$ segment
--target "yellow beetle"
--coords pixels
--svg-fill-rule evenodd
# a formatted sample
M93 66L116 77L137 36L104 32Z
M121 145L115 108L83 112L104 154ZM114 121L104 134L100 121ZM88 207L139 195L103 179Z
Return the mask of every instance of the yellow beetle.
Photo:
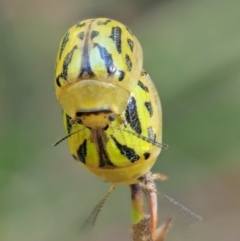
M126 26L114 20L103 18L84 20L75 25L67 31L62 40L57 54L55 84L57 97L63 109L63 115L64 125L68 135L68 141L71 153L85 168L98 177L114 184L133 184L139 182L139 178L143 176L151 169L164 145L161 144L162 138L162 114L160 102L155 86L149 76L142 68L142 49L137 39Z

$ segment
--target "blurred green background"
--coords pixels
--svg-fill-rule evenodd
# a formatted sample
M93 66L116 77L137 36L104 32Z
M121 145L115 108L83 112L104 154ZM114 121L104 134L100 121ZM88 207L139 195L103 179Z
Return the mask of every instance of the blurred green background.
M128 0L104 0L100 1L86 0L79 1L73 0L29 1L0 0L0 116L1 120L0 173L0 241L63 241L92 240L96 241L111 240L117 241L130 240L130 196L128 187L119 187L108 200L100 215L95 228L88 233L89 237L85 238L78 230L95 205L108 189L109 185L92 176L73 160L65 142L55 148L50 145L64 135L60 106L55 97L54 82L54 72L56 52L61 38L68 28L80 20L102 16L119 20L128 26L141 42L144 53L144 68L149 72L157 87L160 94L164 113L163 140L171 147L161 154L153 170L168 175L170 180L158 184L158 190L171 196L190 209L203 216L203 221L198 225L190 227L184 224L184 218L178 216L166 240L179 241L187 240L202 241L239 240L240 208L240 132L239 128L240 118L240 0L170 0L166 1ZM159 202L159 216L162 222L168 217L175 215L174 209L165 208L166 204Z

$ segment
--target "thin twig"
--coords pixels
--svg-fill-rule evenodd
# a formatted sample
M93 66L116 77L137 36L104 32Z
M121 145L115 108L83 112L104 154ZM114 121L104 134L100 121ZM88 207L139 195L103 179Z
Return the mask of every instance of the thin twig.
M151 173L147 173L143 178L143 183L141 183L130 185L131 192L132 210L132 237L134 241L164 241L167 233L172 223L172 218L168 219L161 227L157 228L157 217L158 213L157 208L157 194L155 185L154 180ZM147 193L149 207L149 211L150 215L146 213L145 209L144 200L144 192Z

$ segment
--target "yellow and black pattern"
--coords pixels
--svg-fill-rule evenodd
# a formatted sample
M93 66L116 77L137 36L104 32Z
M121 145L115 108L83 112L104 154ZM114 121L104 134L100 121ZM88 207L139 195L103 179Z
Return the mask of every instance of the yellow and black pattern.
M123 112L119 118L116 118L112 121L102 130L98 136L97 144L93 142L91 135L92 130L79 122L74 124L71 127L71 119L68 115L64 114L64 118L65 128L68 134L78 131L78 133L71 135L68 139L70 149L74 158L84 164L86 168L90 167L106 169L122 168L128 167L137 163L146 162L152 158L156 158L161 149L153 144L156 142L161 143L161 109L159 100L150 77L144 72L140 79L130 98L125 112ZM145 103L150 103L147 105L151 106L151 112ZM141 138L145 136L145 140ZM103 139L106 138L105 142Z
M127 107L127 108L125 113L127 124L128 122L131 127L136 133L141 134L142 132L141 124L138 113L137 105L137 101L134 96L131 96L129 99Z
M100 80L106 80L123 87L132 90L136 84L136 79L140 74L142 66L142 52L140 44L136 38L125 26L118 22L110 19L106 19L92 19L81 22L72 27L64 36L61 42L57 59L56 68L56 88L61 88L69 82L73 82L80 79L94 78Z
M69 29L62 39L57 56L55 83L57 97L63 109L63 119L70 149L72 156L91 172L97 176L109 182L130 184L138 182L139 178L149 171L155 162L162 148L162 117L160 101L154 85L148 74L142 68L142 49L137 39L127 27L116 21L104 18L82 21Z

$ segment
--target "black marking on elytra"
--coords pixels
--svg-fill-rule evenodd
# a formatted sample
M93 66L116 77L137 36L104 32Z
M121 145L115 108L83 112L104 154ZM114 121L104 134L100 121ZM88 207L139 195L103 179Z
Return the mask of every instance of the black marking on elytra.
M66 122L67 130L68 136L71 132L72 126L71 122L72 118L66 114Z
M126 64L128 68L128 71L131 71L132 67L132 63L130 58L129 55L126 54L125 57Z
M78 159L85 164L86 163L87 147L87 140L85 139L81 145L79 147L77 151Z
M56 83L60 88L61 86L60 80L61 74L57 76L56 81Z
M61 76L63 79L68 80L68 67L71 62L73 54L74 54L74 52L77 48L76 44L71 51L67 54L64 60L63 65Z
M105 20L107 21L99 21L98 20L97 25L106 25L113 20L109 19Z
M148 134L148 138L154 142L156 141L156 134L154 132L152 127L151 126L147 128Z
M153 116L153 109L152 104L149 100L149 102L145 102L144 104L147 109L151 118L152 114Z
M76 36L81 40L83 40L85 35L84 31L83 31L81 32Z
M113 61L112 56L107 50L107 49L96 43L95 42L94 47L97 47L99 51L100 55L103 60L105 64L105 66L109 75L113 74L112 73L111 70L114 65Z
M142 132L141 125L138 114L137 109L136 99L132 96L131 96L128 102L127 108L125 114L127 122L130 124L131 128L139 134Z
M121 49L122 45L121 41L122 29L119 27L113 27L112 30L111 35L108 37L111 38L116 46L116 48L119 54L122 52L122 47Z
M148 87L145 85L139 80L138 82L138 86L144 90L144 91L149 92Z
M119 81L122 81L123 80L125 76L125 72L121 70L118 70L119 77Z
M75 160L77 160L77 158L73 153L72 155Z
M87 24L85 22L81 22L77 24L76 23L76 28L85 26Z
M115 166L111 161L108 156L108 153L107 153L105 144L101 135L100 133L99 135L97 135L98 154L99 156L99 167L102 168L106 166L106 165L114 167Z
M78 77L81 78L85 79L86 78L90 78L94 76L95 75L91 67L90 61L89 58L89 53L87 47L88 46L84 46L82 59L82 63L79 75Z
M143 154L145 159L146 161L150 156L151 154L148 152L146 152Z
M92 31L90 36L91 40L97 36L99 35L99 31L93 31L95 30Z
M64 36L62 42L59 55L59 61L61 59L63 51L66 45L69 40L69 32L67 32Z
M127 41L131 51L133 52L134 44L132 40L128 38L127 37Z
M136 154L136 153L133 148L128 147L127 145L123 145L119 142L118 141L112 134L111 137L122 155L123 155L129 160L133 163L138 160L139 160L140 156Z
M79 75L78 76L79 78L86 79L91 78L95 76L94 72L91 67L89 53L89 48L88 43L89 41L84 41L84 46L82 48L82 54L81 59L82 57L82 63L80 67ZM90 31L86 31L85 34L85 39L88 40L90 37ZM91 29L91 28L92 20L88 27L88 30Z

